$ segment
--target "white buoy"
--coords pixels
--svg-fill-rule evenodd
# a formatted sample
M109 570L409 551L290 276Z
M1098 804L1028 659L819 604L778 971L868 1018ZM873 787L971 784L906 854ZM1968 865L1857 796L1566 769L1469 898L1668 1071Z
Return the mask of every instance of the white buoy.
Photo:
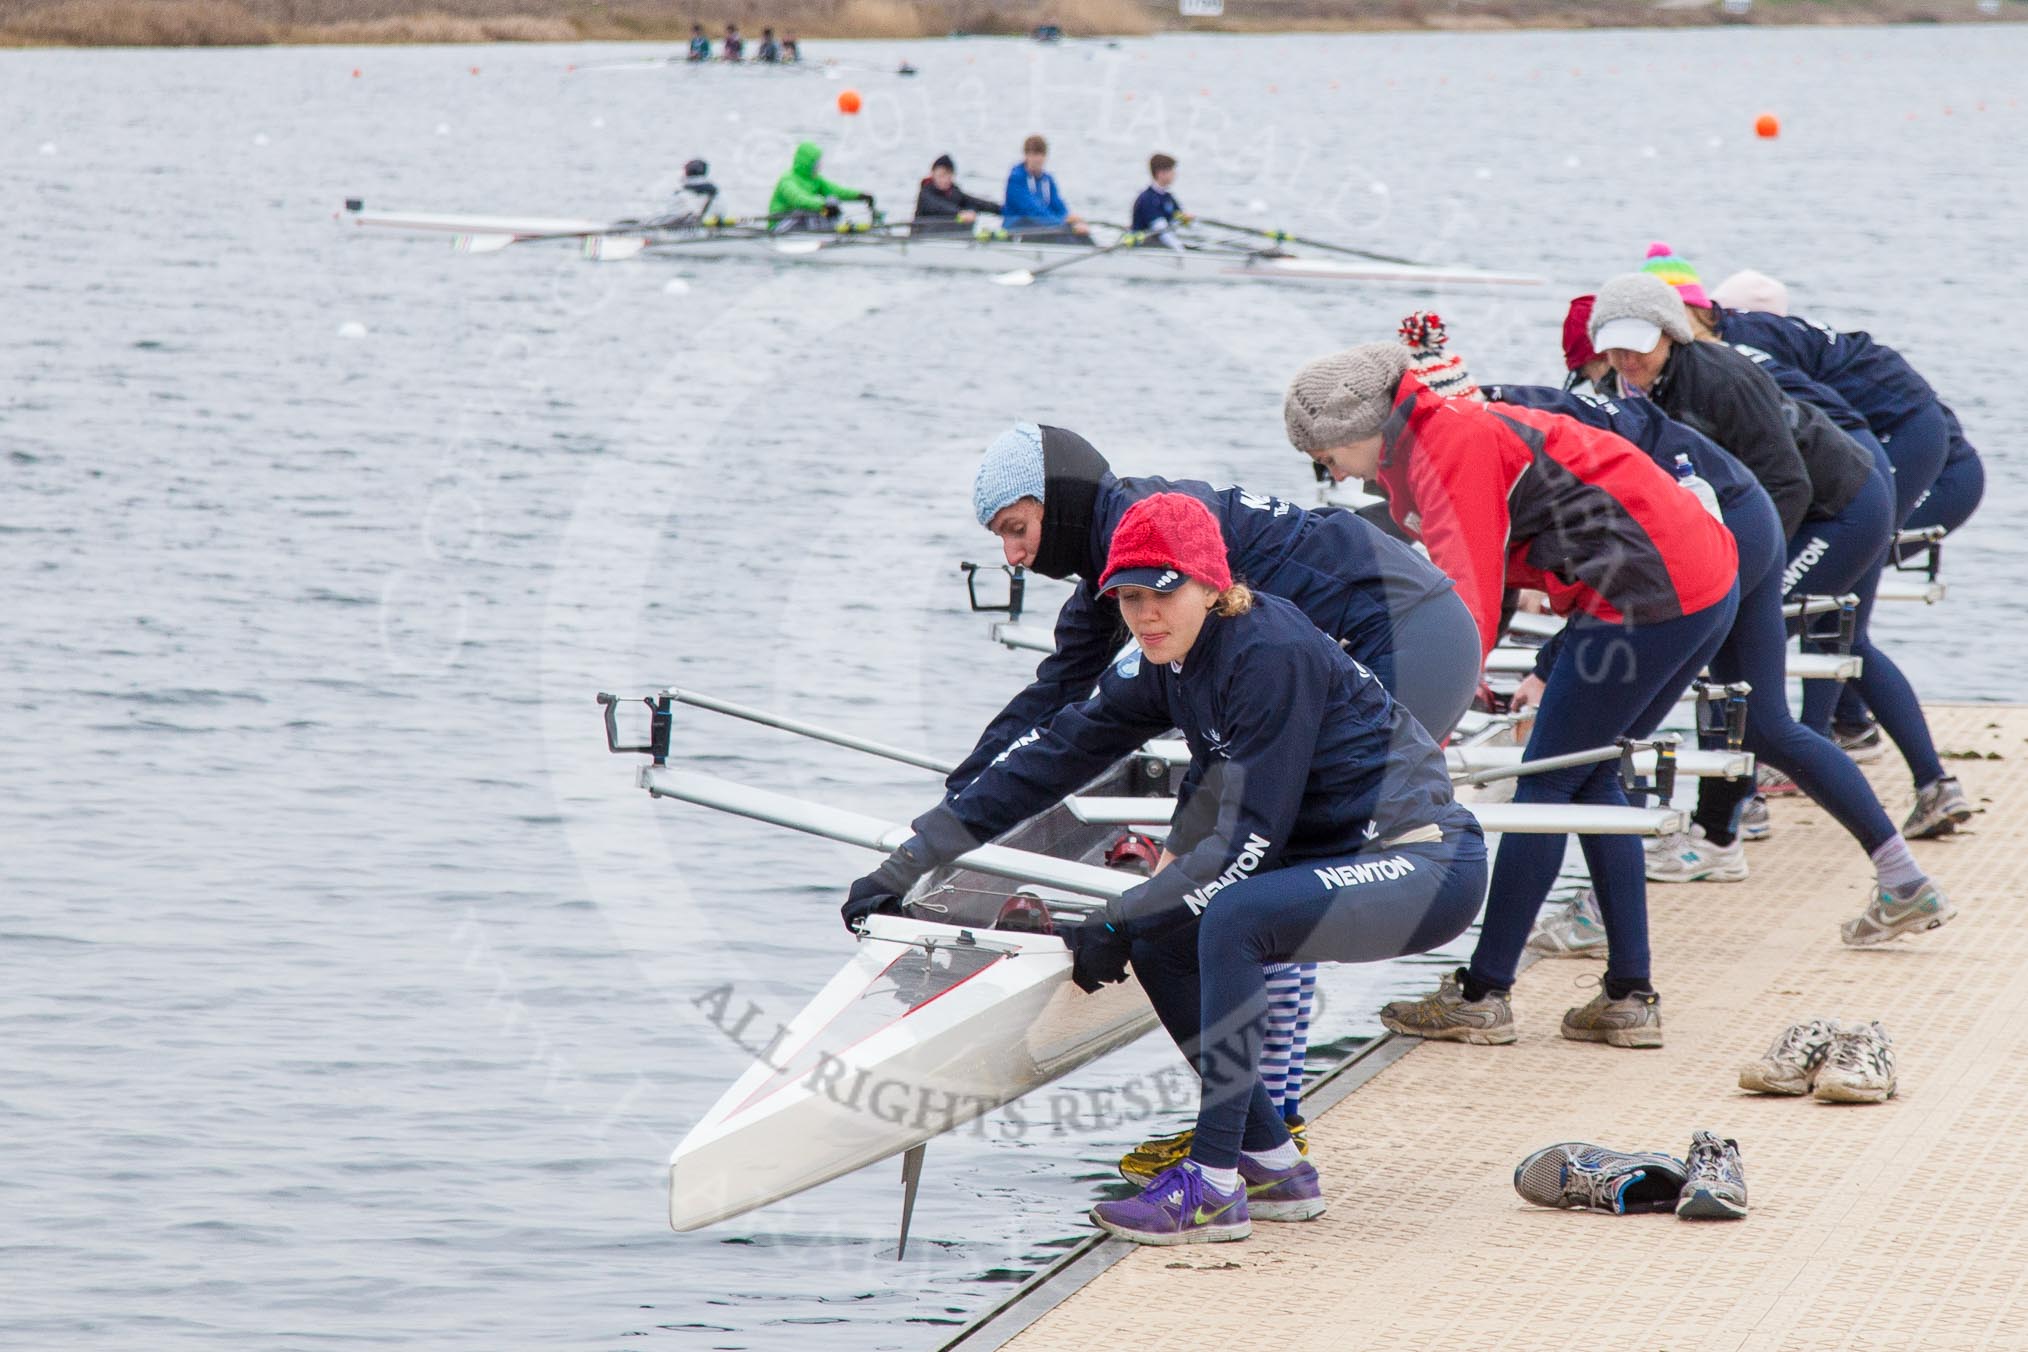
M1710 136L1707 141L1708 148L1720 148L1723 144L1723 138L1716 136Z
M451 129L448 123L438 123L435 128L435 134L439 136L449 136Z
M39 154L46 156L53 156L57 154L57 145L53 142L45 142L39 148Z
M366 326L361 322L354 320L349 320L340 324L336 333L342 338L353 339L366 337L368 331Z
M1389 189L1385 183L1378 181L1374 181L1369 185L1369 189L1372 194L1380 196L1388 195Z
M686 279L678 277L667 281L662 288L663 293L667 295L684 295L690 291L690 284Z
M266 133L263 132L254 134L253 140L253 144L258 147L270 145L270 137Z
M738 122L741 120L739 112L728 112L725 119L730 122Z
M1475 170L1475 178L1482 180L1487 180L1491 179L1493 175L1490 168L1481 167Z
M1580 167L1580 158L1574 155L1570 155L1565 157L1564 164L1565 167L1574 169Z
M593 129L602 129L605 125L605 119L601 116L594 116L590 124Z
M1650 159L1657 158L1658 154L1657 148L1653 146L1644 146L1640 152L1642 157Z
M1265 214L1269 209L1268 205L1263 199L1251 199L1247 205L1247 209L1254 214Z

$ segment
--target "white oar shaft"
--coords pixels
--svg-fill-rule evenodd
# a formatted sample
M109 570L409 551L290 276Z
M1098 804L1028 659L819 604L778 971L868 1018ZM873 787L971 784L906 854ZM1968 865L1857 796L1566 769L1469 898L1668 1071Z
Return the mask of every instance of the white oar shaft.
M663 692L674 701L847 748L945 775L956 769L955 764L932 757L775 713L701 693L672 687Z
M641 770L639 784L653 796L675 799L873 850L890 851L910 838L910 828L847 810L834 808L668 766L648 766ZM1115 871L1003 846L981 845L953 862L979 872L1105 899L1116 898L1141 880Z

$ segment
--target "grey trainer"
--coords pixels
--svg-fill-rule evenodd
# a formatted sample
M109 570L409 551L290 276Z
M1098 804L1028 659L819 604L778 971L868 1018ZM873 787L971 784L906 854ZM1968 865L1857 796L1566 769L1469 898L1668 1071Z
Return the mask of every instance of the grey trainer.
M1831 1048L1836 1026L1833 1021L1813 1019L1791 1025L1781 1033L1763 1057L1739 1070L1739 1087L1752 1092L1785 1095L1804 1095L1810 1093Z
M1898 1091L1892 1042L1883 1026L1877 1021L1862 1023L1847 1023L1836 1025L1835 1038L1824 1065L1815 1077L1815 1098L1832 1102L1863 1103L1884 1102Z
M1879 760L1885 751L1885 740L1877 722L1869 722L1852 727L1834 726L1831 740L1856 763L1864 764Z
M1655 1048L1664 1045L1658 994L1652 990L1638 991L1622 999L1614 1000L1602 988L1600 993L1585 1005L1567 1011L1562 1021L1561 1035L1569 1040L1602 1042L1624 1048Z
M1765 795L1756 794L1747 804L1741 816L1739 836L1742 841L1755 842L1769 838L1772 833L1771 816Z
M1380 1013L1382 1025L1398 1033L1433 1040L1447 1040L1483 1045L1502 1045L1514 1043L1518 1037L1507 992L1490 990L1483 1000L1471 1001L1464 997L1461 969L1444 978L1436 992L1416 1000L1389 1002Z
M1909 839L1934 838L1953 833L1958 825L1970 819L1974 812L1956 778L1952 776L1945 776L1918 790L1914 807L1902 828L1902 834Z
M1684 1219L1740 1219L1748 1215L1748 1198L1742 1163L1736 1141L1722 1138L1710 1131L1696 1131L1694 1135L1688 1162L1687 1177L1675 1209L1678 1216Z
M1594 890L1587 888L1570 901L1547 908L1540 915L1527 943L1527 950L1547 957L1566 958L1604 958L1609 947Z
M1683 1162L1661 1153L1623 1152L1587 1143L1561 1143L1536 1151L1521 1162L1514 1174L1515 1189L1526 1201L1545 1207L1588 1210L1617 1215L1674 1210L1687 1176Z
M1901 935L1935 929L1955 918L1957 911L1933 880L1927 880L1913 897L1901 900L1888 890L1873 887L1871 903L1859 917L1843 923L1840 936L1847 946L1864 947L1886 943Z

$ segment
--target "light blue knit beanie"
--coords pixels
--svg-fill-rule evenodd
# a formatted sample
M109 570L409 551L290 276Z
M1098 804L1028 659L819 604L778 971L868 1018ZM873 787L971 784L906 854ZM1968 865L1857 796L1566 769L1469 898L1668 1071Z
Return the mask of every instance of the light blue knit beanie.
M999 511L1024 497L1034 497L1039 503L1044 497L1044 459L1040 426L1022 421L996 437L987 448L975 479L974 508L979 523L986 527Z

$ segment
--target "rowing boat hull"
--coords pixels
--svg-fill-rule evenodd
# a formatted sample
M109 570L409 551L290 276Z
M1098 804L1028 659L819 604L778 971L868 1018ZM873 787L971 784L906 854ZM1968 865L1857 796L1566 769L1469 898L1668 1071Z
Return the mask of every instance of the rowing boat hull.
M679 1232L701 1228L805 1191L956 1129L1145 1034L1155 1019L1138 984L1114 985L1089 996L1072 985L1070 954L1055 936L998 933L891 916L874 916L854 958L795 1019L766 1060L749 1069L678 1147L669 1164L670 1225Z
M1013 884L970 869L944 868L928 876L910 894L910 916L872 915L856 952L679 1144L669 1161L669 1222L678 1232L701 1228L782 1200L959 1128L1148 1033L1156 1019L1137 981L1082 993L1071 981L1071 957L1059 937L992 929ZM998 844L1096 865L1120 828L1084 822L1061 804L1007 832ZM1176 773L1166 763L1138 757L1122 761L1088 787L1093 792L1170 791ZM1089 899L1046 888L1030 888L1066 919L1093 905Z
M423 212L384 212L346 209L338 218L361 230L447 236L492 236L520 240L554 237L581 238L592 256L632 257L641 251L676 260L725 260L987 273L1039 270L1093 254L1093 245L978 239L962 233L918 237L810 232L773 235L668 231L630 234L627 222ZM1093 274L1165 281L1275 282L1301 284L1352 282L1414 286L1534 286L1543 282L1538 276L1459 267L1401 265L1336 255L1253 252L1238 248L1177 250L1151 243L1113 251L1080 270Z

